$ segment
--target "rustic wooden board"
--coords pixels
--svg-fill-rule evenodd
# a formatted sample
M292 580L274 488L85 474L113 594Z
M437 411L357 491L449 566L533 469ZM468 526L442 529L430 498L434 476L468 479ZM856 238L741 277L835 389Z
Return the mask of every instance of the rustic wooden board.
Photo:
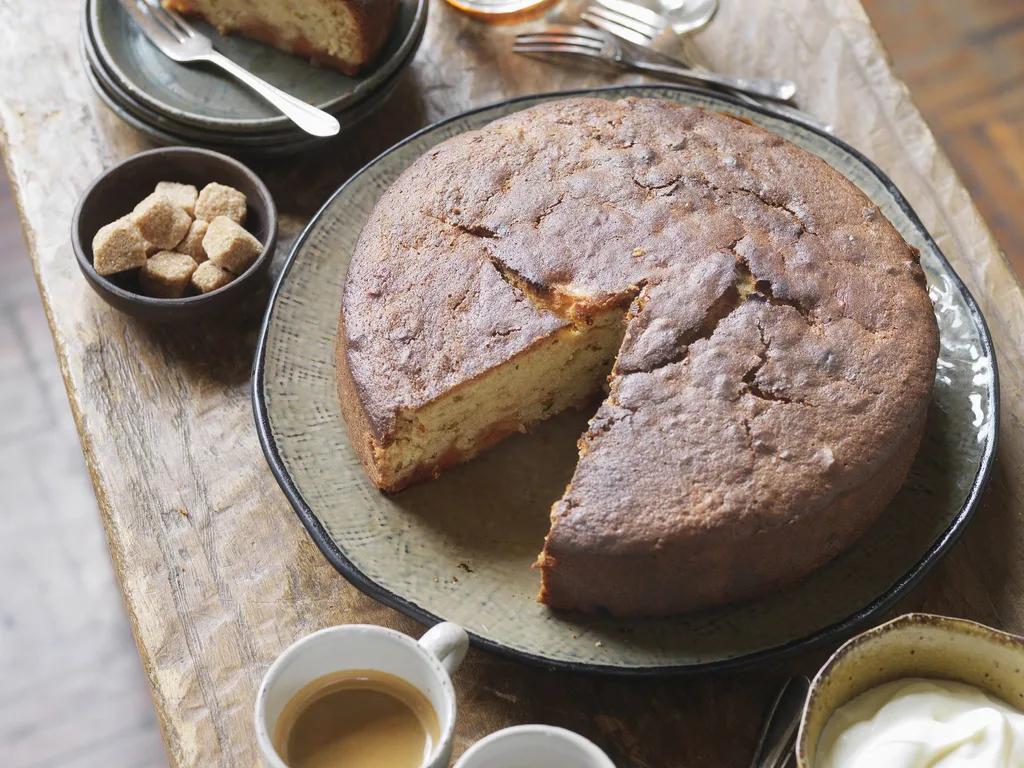
M252 766L258 762L250 724L253 694L266 665L293 639L325 625L359 621L386 624L418 635L420 627L356 592L333 571L305 535L273 480L259 452L249 404L248 375L264 294L232 319L192 328L151 328L121 317L95 297L77 272L68 238L68 222L78 195L97 172L147 145L91 96L78 59L78 4L69 0L0 0L0 115L5 155L114 560L172 763L177 766ZM1024 371L1016 348L1024 330L1024 295L984 224L900 82L893 77L879 43L857 0L724 0L719 19L697 41L713 66L724 71L786 74L798 80L809 108L837 125L840 134L880 164L910 200L983 307L1000 354L1003 414L999 457L984 501L961 544L903 605L976 619L1013 631L1024 632L1024 475L1020 472L1024 454ZM740 766L748 763L761 712L773 687L793 669L813 674L825 655L823 651L768 670L692 681L632 682L551 674L473 652L457 678L461 714L456 752L498 726L545 721L573 728L598 741L621 766ZM360 164L412 130L444 115L510 95L613 81L606 73L562 68L511 56L507 43L515 29L486 27L464 19L436 0L423 48L395 99L364 129L309 156L254 164L271 185L284 216L285 246L330 192Z

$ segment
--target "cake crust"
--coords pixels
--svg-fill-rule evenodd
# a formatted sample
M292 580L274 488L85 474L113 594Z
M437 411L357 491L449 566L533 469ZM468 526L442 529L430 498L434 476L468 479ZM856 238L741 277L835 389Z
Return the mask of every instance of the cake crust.
M565 496L552 507L552 527L541 556L542 602L568 609L654 616L746 599L799 579L846 549L877 519L905 479L923 433L938 353L938 330L917 255L865 195L821 159L755 126L722 115L660 101L575 99L542 104L436 146L400 176L370 215L349 266L337 344L338 391L357 453L377 487L396 490L441 468L434 455L419 466L389 464L389 450L416 416L564 332L628 306L606 398L580 441L580 462Z
M281 16L275 0L270 1L274 11L261 11L254 0L162 0L162 4L169 9L202 18L219 29L220 34L237 34L307 59L314 63L336 69L349 76L355 76L376 58L391 31L397 14L398 0L305 0L310 9L317 8L319 21L311 15L300 17L287 8Z

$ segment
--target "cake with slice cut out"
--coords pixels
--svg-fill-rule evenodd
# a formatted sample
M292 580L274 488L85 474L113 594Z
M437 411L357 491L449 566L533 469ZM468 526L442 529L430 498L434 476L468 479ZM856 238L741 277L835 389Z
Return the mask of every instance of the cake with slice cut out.
M848 548L880 516L906 478L923 434L938 354L938 331L918 254L864 194L826 162L776 135L728 116L654 100L573 99L546 103L445 141L424 154L389 188L367 219L349 266L337 339L336 363L340 401L355 450L373 483L390 493L427 479L558 412L604 398L579 443L578 467L562 499L552 499L551 528L538 563L542 576L540 600L556 608L630 615L663 615L756 597L798 580Z
M335 68L350 76L356 74L374 60L386 40L394 23L398 0L304 0L300 2L284 3L274 0L162 0L164 7L202 18L225 34L236 33L310 60L315 63Z

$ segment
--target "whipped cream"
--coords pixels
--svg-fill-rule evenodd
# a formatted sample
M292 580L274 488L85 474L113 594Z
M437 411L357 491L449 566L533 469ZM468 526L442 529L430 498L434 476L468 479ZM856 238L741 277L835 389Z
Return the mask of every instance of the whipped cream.
M841 707L831 716L819 740L814 768L1024 768L1024 714L976 687L951 681L907 678L881 685L862 694Z

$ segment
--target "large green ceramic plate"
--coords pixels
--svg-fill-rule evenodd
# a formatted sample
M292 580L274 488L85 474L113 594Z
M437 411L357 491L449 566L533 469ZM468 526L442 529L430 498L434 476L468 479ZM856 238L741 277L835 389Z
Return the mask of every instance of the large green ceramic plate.
M465 626L480 647L554 667L626 674L683 673L747 665L854 632L907 591L949 548L968 522L988 475L994 454L997 419L997 376L990 337L976 305L912 210L887 178L860 154L833 138L705 92L670 86L632 86L582 92L604 98L655 97L741 115L822 157L865 191L910 242L920 250L940 328L941 349L926 435L907 482L881 520L851 550L791 588L753 602L664 619L622 620L607 616L555 612L535 602L540 577L531 567L547 530L549 505L561 495L577 460L575 441L585 428L586 415L566 414L542 425L535 433L511 438L486 455L427 483L390 496L379 493L367 478L351 448L335 393L334 344L347 263L366 215L396 177L431 146L510 113L565 94L526 97L472 111L423 130L376 159L339 190L313 220L293 249L268 309L254 367L254 402L257 423L268 462L308 531L331 562L360 589L422 622L453 621Z
M219 70L205 66L179 64L168 58L144 37L118 0L92 0L89 12L89 27L100 59L116 81L135 101L169 118L212 131L234 133L274 131L291 128L291 122L248 88ZM216 49L249 71L298 98L335 114L374 96L376 90L410 60L420 41L427 21L428 0L399 0L396 22L380 54L366 72L351 78L331 69L311 66L308 61L238 36L221 36L211 26L195 21L195 26L214 41Z

